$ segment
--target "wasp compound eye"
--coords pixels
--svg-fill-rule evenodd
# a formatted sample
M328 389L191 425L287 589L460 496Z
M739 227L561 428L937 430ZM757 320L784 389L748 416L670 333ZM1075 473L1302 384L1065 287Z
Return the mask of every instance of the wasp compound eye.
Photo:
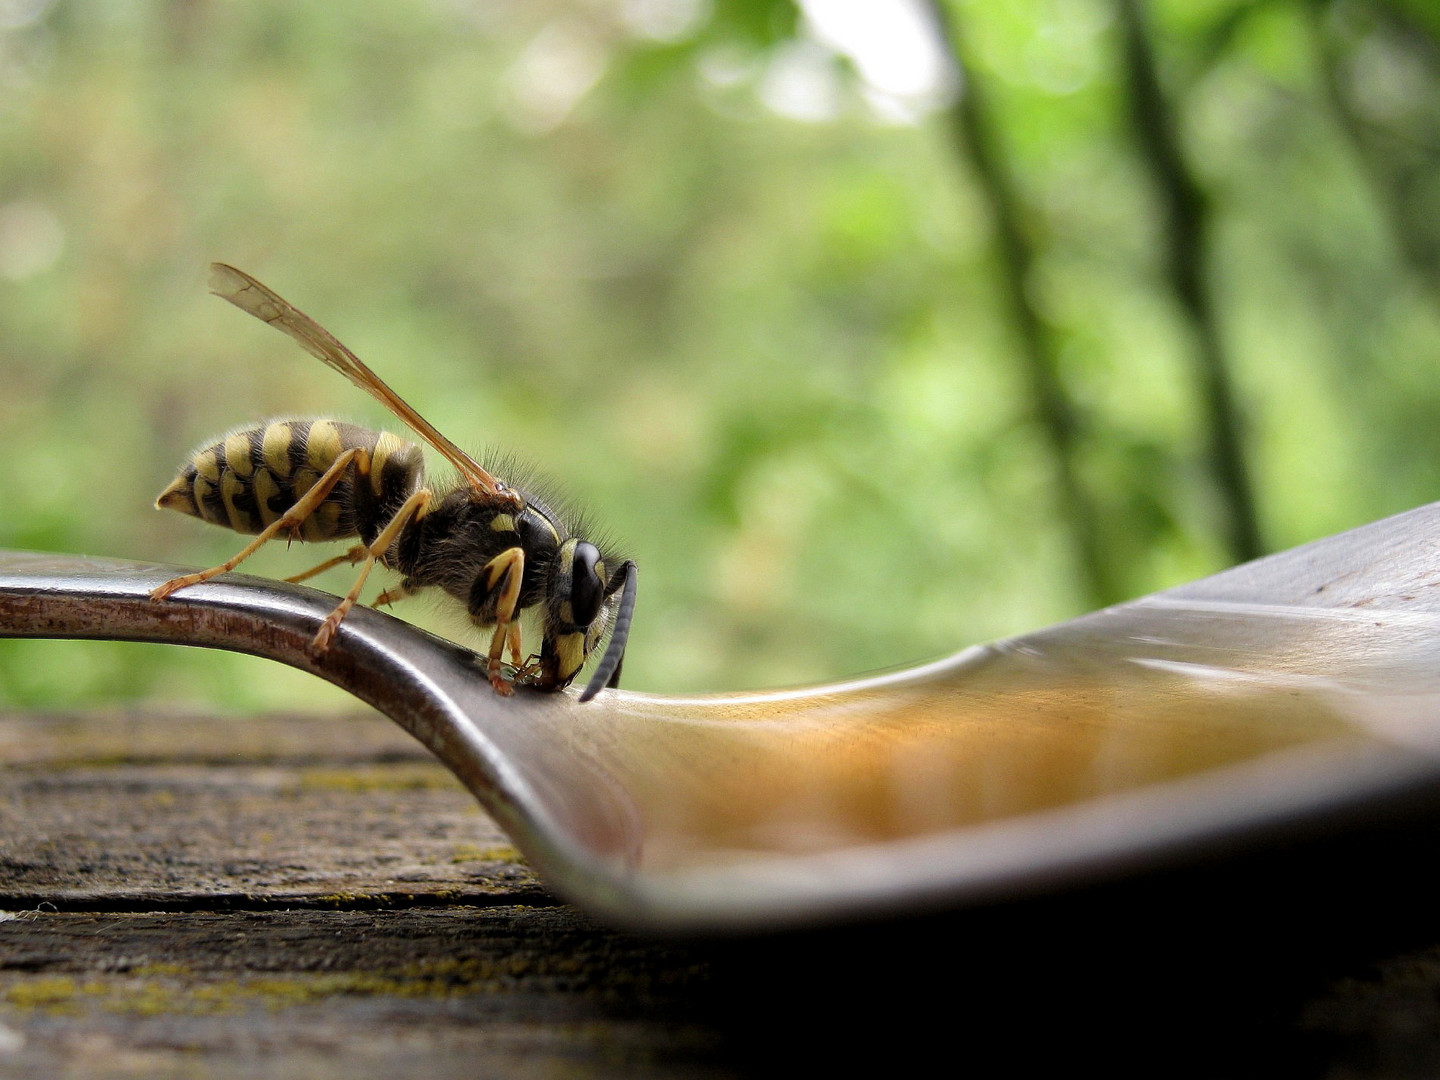
M615 573L607 585L607 595L623 588L616 616L610 644L585 689L579 699L582 703L591 700L602 688L618 686L620 674L632 618L636 594L637 574L635 562L627 560Z
M572 561L571 609L575 625L582 627L588 626L598 617L604 597L605 584L597 569L601 554L593 544L582 541L575 545Z

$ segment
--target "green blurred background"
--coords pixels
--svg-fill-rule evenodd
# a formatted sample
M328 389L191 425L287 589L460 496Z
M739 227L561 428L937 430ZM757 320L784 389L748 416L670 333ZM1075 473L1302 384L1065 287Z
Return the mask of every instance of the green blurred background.
M1015 0L1009 3L791 0L0 0L0 546L210 565L238 547L235 535L150 507L189 449L233 426L280 414L327 414L385 426L382 410L276 333L205 293L206 263L221 258L252 272L326 325L462 447L516 452L585 503L642 568L626 685L667 692L794 684L927 658L1209 573L1251 554L1295 545L1440 496L1440 8L1431 1ZM344 699L310 678L249 658L151 645L0 641L0 705L62 707L145 700L241 709L330 706ZM321 553L275 547L246 568L277 577L309 566ZM399 613L472 644L461 620L420 598ZM320 584L344 590L346 569Z

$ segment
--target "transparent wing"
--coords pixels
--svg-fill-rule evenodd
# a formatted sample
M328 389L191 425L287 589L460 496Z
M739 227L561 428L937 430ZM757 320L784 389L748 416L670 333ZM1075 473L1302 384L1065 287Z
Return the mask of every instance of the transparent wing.
M450 462L473 488L484 494L504 498L514 498L507 487L460 449L422 417L336 338L311 318L252 276L229 265L217 262L211 264L210 288L213 293L292 337L308 352L370 394Z

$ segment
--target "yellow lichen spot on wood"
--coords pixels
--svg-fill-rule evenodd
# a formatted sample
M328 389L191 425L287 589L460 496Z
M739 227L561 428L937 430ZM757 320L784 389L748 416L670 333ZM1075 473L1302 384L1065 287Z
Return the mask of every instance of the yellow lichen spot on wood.
M26 1009L43 1009L53 1011L68 1005L76 995L77 989L73 979L65 977L42 977L16 982L5 989L5 999L17 1008Z
M139 965L131 969L131 974L142 977L153 976L178 976L191 974L192 970L190 965L174 962L153 962Z
M498 845L482 848L477 845L467 843L456 845L449 861L453 864L469 862L494 862L517 863L523 861L523 856L512 845Z
M449 773L437 765L427 763L399 764L375 767L356 767L349 769L309 768L300 775L301 790L359 792L385 790L452 790L456 782Z

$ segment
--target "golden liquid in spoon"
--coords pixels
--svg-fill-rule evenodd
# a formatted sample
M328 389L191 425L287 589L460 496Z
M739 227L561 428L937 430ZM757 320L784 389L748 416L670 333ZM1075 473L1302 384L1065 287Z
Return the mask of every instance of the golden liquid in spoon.
M597 739L644 740L643 754L631 741L619 782L627 793L643 840L635 857L642 868L662 871L768 855L811 854L994 822L1145 787L1320 741L1372 742L1311 685L1211 669L1133 662L1086 665L991 648L981 660L931 680L865 689L830 698L801 694L729 699L713 719L636 700L607 719L611 728Z

